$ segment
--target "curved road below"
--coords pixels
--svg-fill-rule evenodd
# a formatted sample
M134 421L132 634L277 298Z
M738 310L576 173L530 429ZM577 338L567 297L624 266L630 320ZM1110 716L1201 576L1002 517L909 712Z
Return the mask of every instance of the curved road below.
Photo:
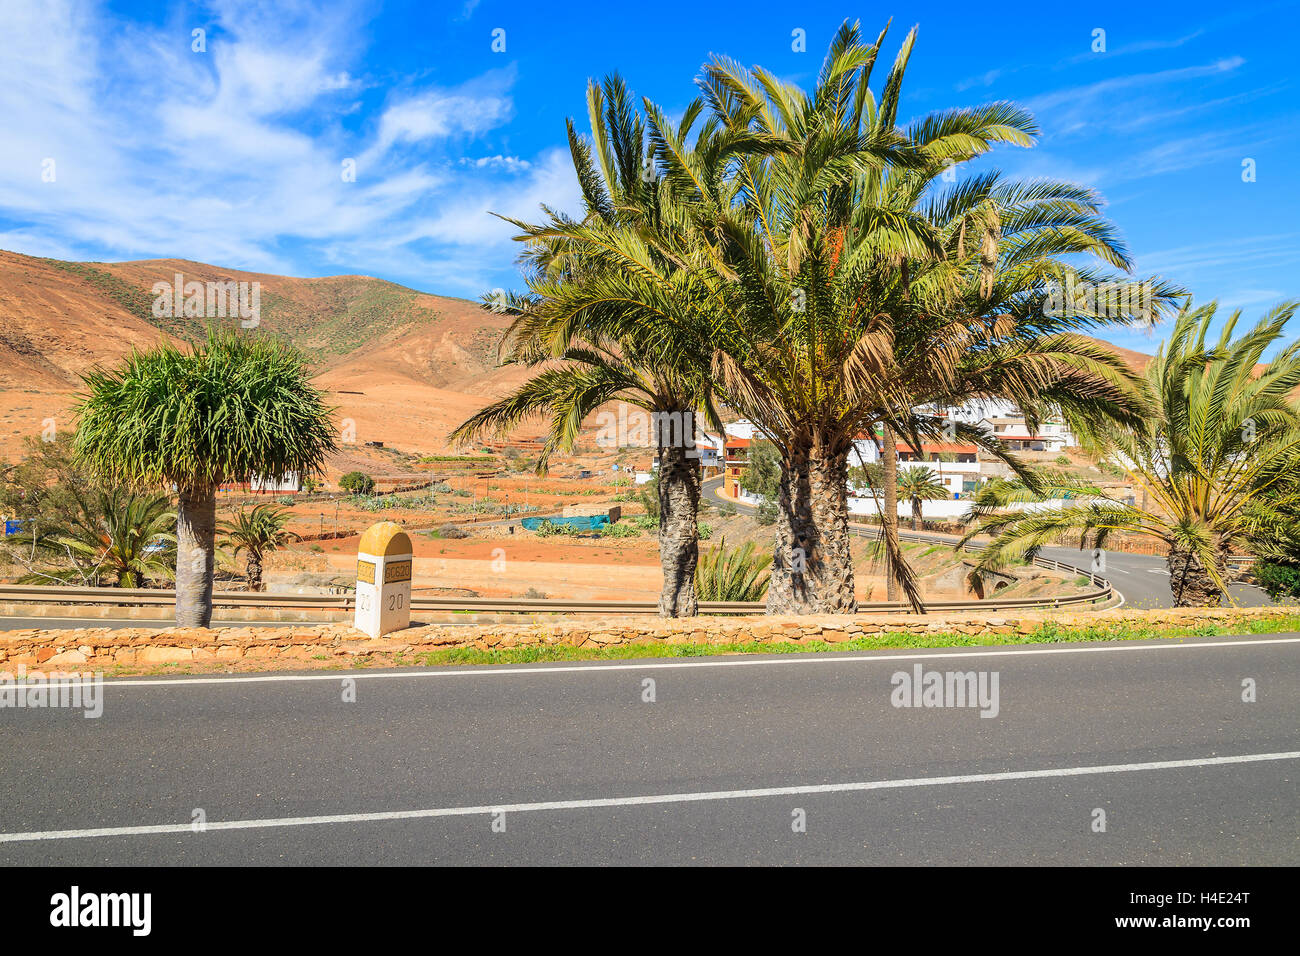
M1163 558L1108 550L1105 554L1106 567L1098 573L1109 580L1116 591L1123 595L1125 605L1140 608L1168 608L1173 606L1169 583L1169 575ZM1241 584L1230 587L1230 596L1237 605L1249 607L1269 606L1275 603L1263 590L1250 585ZM723 496L720 491L723 478L714 478L703 483L703 496L715 505L731 504L739 510L756 511L753 506ZM1064 547L1044 547L1041 552L1042 557L1078 566L1088 564L1088 552ZM956 543L956 536L927 532L927 537L938 543ZM864 534L871 530L868 526L850 525L856 534Z

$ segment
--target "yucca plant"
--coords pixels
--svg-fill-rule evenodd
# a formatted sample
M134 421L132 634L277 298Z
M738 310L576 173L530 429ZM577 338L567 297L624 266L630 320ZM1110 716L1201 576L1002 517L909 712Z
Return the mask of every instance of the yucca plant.
M230 549L232 557L237 559L241 552L245 555L245 578L250 591L262 591L264 587L262 579L264 558L267 553L281 548L292 540L300 540L301 536L286 529L285 525L292 516L288 511L279 509L270 504L263 503L250 508L241 508L228 520L222 524L221 530L225 538L223 545Z
M755 543L751 540L739 547L728 549L725 537L701 556L695 579L695 587L700 601L756 602L764 599L770 578L771 554L756 553Z
M991 486L975 498L967 541L986 534L994 538L981 553L978 570L995 570L1032 554L1064 535L1077 535L1082 548L1102 549L1115 531L1156 537L1165 543L1172 596L1176 606L1218 606L1227 588L1227 557L1233 549L1286 534L1300 508L1300 405L1293 396L1300 385L1300 339L1287 344L1264 366L1265 352L1279 342L1300 301L1280 304L1240 337L1232 338L1242 312L1234 311L1225 321L1216 344L1205 344L1218 315L1216 302L1194 309L1190 302L1178 313L1169 337L1144 373L1153 413L1143 427L1100 431L1110 460L1121 467L1144 503L1133 506L1093 486L1048 478L1033 491L1017 485ZM1031 506L1034 502L1069 498L1069 503L1051 507Z
M176 622L184 626L207 626L211 619L216 526L216 487L223 482L248 480L255 475L281 480L290 472L305 474L319 470L327 452L335 448L328 406L321 391L313 385L303 356L291 345L274 338L213 327L204 340L183 349L167 342L147 351L135 351L116 369L97 368L83 375L86 390L77 407L76 450L82 461L109 482L165 488L177 494Z

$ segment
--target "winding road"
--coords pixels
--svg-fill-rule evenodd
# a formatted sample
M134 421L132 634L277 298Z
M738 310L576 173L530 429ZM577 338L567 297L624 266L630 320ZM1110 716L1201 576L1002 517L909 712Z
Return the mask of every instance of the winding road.
M1163 558L1108 550L1105 555L1105 570L1100 572L1123 597L1125 606L1140 608L1168 608L1173 606L1169 583L1169 574ZM1264 591L1251 585L1240 584L1230 587L1230 598L1241 607L1269 606L1275 603ZM755 511L754 506L721 495L722 477L704 481L702 493L713 505L734 505L738 510ZM1089 559L1089 552L1063 547L1046 547L1041 550L1042 557L1077 566L1087 566ZM955 543L958 539L954 536L927 532L926 537L938 543ZM875 533L869 526L852 525L854 532L863 535Z

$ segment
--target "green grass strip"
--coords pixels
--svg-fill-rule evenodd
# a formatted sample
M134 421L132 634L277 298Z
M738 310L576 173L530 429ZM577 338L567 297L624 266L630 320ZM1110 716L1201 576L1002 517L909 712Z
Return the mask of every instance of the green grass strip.
M1028 634L1002 634L972 635L942 632L919 634L897 632L834 643L822 641L795 642L751 642L719 644L643 643L584 648L561 645L539 645L491 650L472 648L452 648L413 654L414 662L424 666L513 664L547 662L695 657L742 654L770 654L866 651L887 648L922 649L927 648L1165 639L1275 633L1300 631L1300 614L1285 614L1240 622L1232 625L1209 623L1195 626L1171 627L1140 626L1126 623L1063 627L1055 622L1044 622Z

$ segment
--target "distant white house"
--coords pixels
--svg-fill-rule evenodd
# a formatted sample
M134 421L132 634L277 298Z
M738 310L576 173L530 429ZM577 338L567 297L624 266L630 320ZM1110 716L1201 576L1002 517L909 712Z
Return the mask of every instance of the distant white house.
M268 494L273 493L298 493L301 489L301 480L298 472L294 471L286 474L284 478L278 481L261 475L255 475L250 478L249 489L252 493Z
M975 399L962 404L942 409L930 408L926 410L936 414L941 414L953 421L976 426L1010 444L1013 450L1054 452L1079 445L1079 441L1061 416L1053 415L1043 420L1036 429L1031 429L1020 409L1012 403L1001 399Z

